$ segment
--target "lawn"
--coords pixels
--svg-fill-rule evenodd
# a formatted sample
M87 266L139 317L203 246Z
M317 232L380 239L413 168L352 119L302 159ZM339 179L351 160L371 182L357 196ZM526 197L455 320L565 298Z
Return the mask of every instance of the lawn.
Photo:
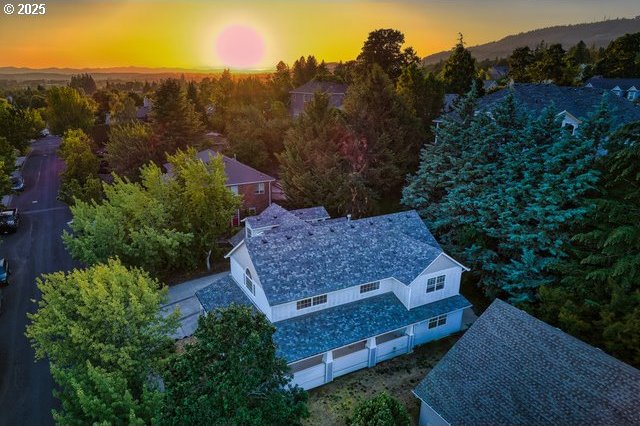
M370 369L365 369L337 378L333 382L309 391L309 405L310 417L306 420L306 425L344 425L354 406L358 401L369 398L378 393L384 391L399 399L405 406L416 424L419 413L419 403L417 399L412 393L413 389L437 363L459 338L461 333L414 348L413 353L401 356L381 363Z

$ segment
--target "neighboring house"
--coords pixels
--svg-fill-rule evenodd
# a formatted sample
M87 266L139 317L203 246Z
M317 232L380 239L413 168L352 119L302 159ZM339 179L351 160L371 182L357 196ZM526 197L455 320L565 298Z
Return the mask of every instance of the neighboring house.
M208 163L210 159L218 155L222 155L226 177L227 177L226 184L235 194L242 195L242 209L239 209L233 219L233 225L238 226L240 222L245 215L254 215L261 212L271 205L271 189L274 178L251 167L240 162L233 158L228 157L210 149L197 152L197 157L203 162ZM171 175L172 169L171 164L165 162L164 167L167 173Z
M491 66L487 71L487 75L489 76L490 80L500 80L508 76L509 69L508 66Z
M317 387L337 377L411 351L414 346L457 332L461 329L463 310L472 306L459 292L461 274L468 269L443 252L415 210L355 220L348 218L330 219L324 207L287 211L275 203L259 215L245 219L245 235L237 240L235 247L225 256L230 259L231 274L195 293L206 312L235 303L251 306L265 315L275 326L274 340L278 356L286 360L293 374L293 382L306 389Z
M414 394L421 400L420 425L547 425L640 425L640 371L500 300L496 300L458 341L414 390Z
M607 90L582 87L565 87L552 84L523 84L515 83L506 88L484 96L478 100L477 112L485 112L490 114L492 109L500 102L510 94L519 102L535 114L542 112L547 107L553 105L558 116L562 118L562 127L566 127L573 132L580 127L586 118L596 111L605 95ZM636 121L640 121L640 107L616 96L608 96L607 100L609 104L614 128ZM442 122L441 118L436 121L436 127Z
M347 85L333 82L319 81L311 81L303 85L290 91L291 111L293 116L296 117L300 115L304 110L306 103L310 101L316 93L324 93L328 95L330 106L341 109L347 89Z
M640 101L640 78L606 78L598 76L590 78L586 83L584 87L591 88L601 89L610 91L619 97L623 97L631 101Z
M136 118L142 121L148 121L152 107L152 103L151 99L145 96L143 99L143 105L137 108L136 113Z

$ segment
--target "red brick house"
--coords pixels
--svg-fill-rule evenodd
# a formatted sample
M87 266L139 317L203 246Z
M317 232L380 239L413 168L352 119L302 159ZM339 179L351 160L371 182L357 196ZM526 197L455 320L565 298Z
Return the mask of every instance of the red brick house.
M233 225L238 226L244 217L259 214L272 204L272 186L276 179L234 159L221 154L211 149L207 149L197 153L197 157L203 162L208 163L211 158L217 155L222 155L225 171L227 178L226 185L233 192L242 196L242 208L237 211L233 218ZM167 162L164 166L165 169L170 175L172 166Z

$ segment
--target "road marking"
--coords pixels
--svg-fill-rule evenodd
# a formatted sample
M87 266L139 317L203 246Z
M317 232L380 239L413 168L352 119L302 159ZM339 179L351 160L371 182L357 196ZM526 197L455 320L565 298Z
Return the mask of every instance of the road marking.
M35 204L39 202L36 200L34 200L33 199L32 204Z
M22 212L21 215L37 214L42 213L61 210L66 210L67 208L68 207L64 207L60 206L62 207L56 207L41 209L25 211Z

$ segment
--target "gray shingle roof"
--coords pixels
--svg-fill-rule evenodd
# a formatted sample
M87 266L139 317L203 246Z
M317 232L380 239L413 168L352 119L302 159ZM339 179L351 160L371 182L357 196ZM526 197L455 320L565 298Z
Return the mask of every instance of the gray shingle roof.
M350 221L327 221L312 225L290 214L285 223L265 234L244 240L269 303L275 305L364 283L392 277L408 284L443 252L423 222L415 211L404 212Z
M263 182L275 181L275 178L274 178L232 158L222 155L226 178L226 186ZM196 157L205 163L208 163L212 157L219 155L215 150L207 149L198 152ZM169 163L164 163L164 167L168 174L172 174L172 165Z
M290 363L303 359L374 336L382 334L446 313L472 306L464 297L459 295L408 310L404 306L392 292L357 301L275 323L276 331L273 338L277 348L277 354L285 359ZM251 302L229 275L200 290L196 294L201 304L207 312L220 307L226 307L233 303L254 307Z
M276 331L274 338L278 348L276 353L290 362L300 360L374 336L386 333L446 313L463 309L472 305L463 296L457 295L408 310L392 292L368 298L275 323Z
M640 78L613 78L595 77L591 77L585 84L590 84L595 88L610 90L616 87L618 87L624 91L626 91L632 87L634 87L640 91Z
M315 207L288 211L274 202L270 206L258 215L249 217L244 220L254 229L275 226L290 226L299 225L303 222L321 219L331 218L324 207Z
M478 110L490 110L499 102L512 93L517 100L534 113L539 113L546 107L553 103L558 112L566 111L582 121L587 118L596 111L605 92L609 103L615 127L636 121L640 121L640 107L627 100L612 94L605 90L585 87L563 87L550 84L515 84L511 86L480 98L478 105Z
M640 424L640 371L502 301L496 300L415 389L414 393L451 424L496 425L518 424L523 425L623 425Z
M289 92L292 93L315 94L317 92L332 94L345 94L347 90L348 86L344 84L334 82L324 81L314 81L312 80L303 85L292 90Z

